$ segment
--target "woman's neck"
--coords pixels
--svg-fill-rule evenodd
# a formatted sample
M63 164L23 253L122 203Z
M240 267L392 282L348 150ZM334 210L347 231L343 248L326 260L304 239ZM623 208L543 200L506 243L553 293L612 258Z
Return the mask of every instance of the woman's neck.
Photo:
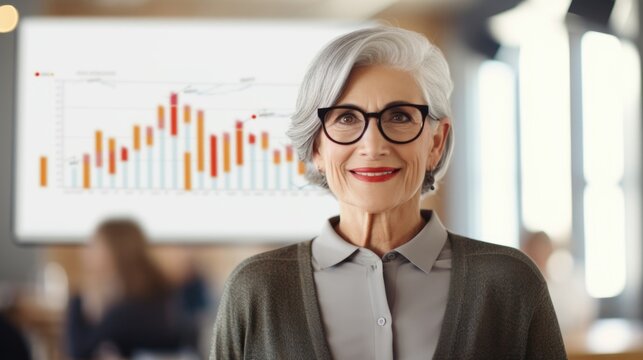
M405 203L382 212L372 213L345 203L340 203L340 221L335 229L339 235L347 241L357 246L370 249L380 257L386 253L412 239L424 226L425 222L420 213L420 200L419 194Z

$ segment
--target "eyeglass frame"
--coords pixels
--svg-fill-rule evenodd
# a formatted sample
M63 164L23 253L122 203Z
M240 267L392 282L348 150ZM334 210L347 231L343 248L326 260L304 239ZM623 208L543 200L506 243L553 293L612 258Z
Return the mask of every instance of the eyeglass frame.
M363 137L367 130L370 122L369 118L375 117L377 120L377 126L382 136L388 141L395 144L406 144L414 141L420 136L423 131L426 118L428 117L433 120L440 121L430 113L428 105L421 104L399 103L395 103L387 106L379 112L367 112L355 105L343 105L320 108L317 109L317 114L321 122L322 128L328 139L335 143L342 145L350 145L356 143ZM398 141L392 139L386 135L382 127L381 122L383 113L392 108L399 107L402 106L409 106L418 109L422 115L422 124L417 134L412 139L405 141ZM355 110L361 113L364 117L366 123L362 132L355 140L348 142L341 142L337 141L330 136L327 131L324 119L327 113L335 109L346 109Z

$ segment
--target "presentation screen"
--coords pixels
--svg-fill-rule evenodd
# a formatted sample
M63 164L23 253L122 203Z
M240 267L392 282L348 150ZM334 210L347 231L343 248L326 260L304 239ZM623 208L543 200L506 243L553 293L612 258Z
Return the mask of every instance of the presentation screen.
M299 84L313 56L331 39L367 24L327 22L258 21L24 18L19 27L17 52L13 210L14 235L19 243L82 243L103 219L128 217L138 221L154 242L178 242L269 243L306 240L318 233L325 219L339 211L335 199L326 191L307 183L303 176L305 168L285 135L295 103Z

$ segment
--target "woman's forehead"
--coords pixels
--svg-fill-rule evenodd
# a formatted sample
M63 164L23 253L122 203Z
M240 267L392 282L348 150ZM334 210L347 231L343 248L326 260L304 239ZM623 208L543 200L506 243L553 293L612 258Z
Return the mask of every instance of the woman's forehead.
M345 84L344 90L337 103L338 104L352 104L367 107L372 111L371 107L381 107L388 103L395 101L407 101L413 103L424 103L423 93L421 89L410 72L384 65L369 65L355 67L351 72Z

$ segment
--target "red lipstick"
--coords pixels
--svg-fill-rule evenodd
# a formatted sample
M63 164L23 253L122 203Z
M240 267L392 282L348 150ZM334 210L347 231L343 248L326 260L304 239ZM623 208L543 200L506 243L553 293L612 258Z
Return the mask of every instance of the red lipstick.
M349 170L353 176L359 180L367 182L381 182L386 181L392 178L399 172L400 168L382 167L366 167L362 168L357 168Z

